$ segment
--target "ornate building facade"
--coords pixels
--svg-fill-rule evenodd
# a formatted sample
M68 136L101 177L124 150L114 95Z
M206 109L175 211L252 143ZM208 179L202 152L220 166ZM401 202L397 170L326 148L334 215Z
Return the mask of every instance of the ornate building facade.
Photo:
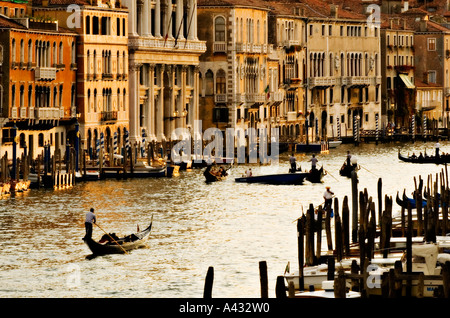
M169 141L174 137L173 132L178 128L184 128L193 131L195 121L199 119L199 57L205 50L205 43L197 38L197 0L158 0L154 1L146 0L139 1L133 0L124 0L123 4L129 8L129 24L128 35L129 39L130 105L130 141L141 141L144 132L148 140L160 142Z
M33 2L33 14L56 20L64 27L74 31L79 34L76 52L77 82L76 100L77 108L77 117L80 125L81 141L81 149L86 149L92 158L96 157L98 145L103 141L105 152L111 153L114 135L117 135L118 149L124 145L126 137L129 133L129 97L130 99L128 68L128 11L119 1L113 2L99 0L90 2L81 0L75 2L75 7L67 7L74 4L73 1L50 1Z
M50 146L52 152L60 148L64 154L66 143L76 119L75 99L76 85L76 73L74 64L77 34L59 27L58 23L54 21L45 21L13 15L14 18L0 17L0 63L1 67L0 98L0 112L2 128L2 141L1 154L12 153L13 137L17 135L17 156L24 154L30 155L34 158L43 151L45 145ZM7 8L11 13L15 8L10 4ZM24 9L20 5L15 12Z

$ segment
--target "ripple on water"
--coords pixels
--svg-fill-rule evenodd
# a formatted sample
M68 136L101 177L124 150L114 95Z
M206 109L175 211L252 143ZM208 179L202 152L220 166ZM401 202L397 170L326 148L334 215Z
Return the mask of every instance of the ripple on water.
M377 181L382 177L383 193L394 197L398 191L410 193L414 188L414 176L426 177L441 171L443 167L432 165L413 165L400 162L397 158L398 147L405 153L433 151L433 143L420 143L412 144L362 145L356 148L352 145L343 145L327 154L318 155L319 162L329 173L322 184L305 184L301 186L276 186L236 184L234 178L240 176L248 166L233 166L226 181L206 185L201 170L182 172L175 178L132 180L111 180L78 184L73 189L61 191L34 190L16 198L0 201L0 273L2 281L0 297L198 297L202 297L205 276L210 265L215 269L213 297L259 297L259 261L267 261L269 276L269 292L274 294L276 277L282 273L288 261L294 269L297 262L296 219L308 209L309 204L322 204L325 185L329 185L341 202L344 196L351 197L351 184L349 179L339 176L338 172L348 149L356 156L360 165L358 190L367 189L370 196L377 197ZM112 255L86 259L90 252L81 239L84 235L84 215L90 207L96 208L99 225L109 232L128 234L147 225L153 214L154 222L147 248L136 250L127 255ZM251 166L254 174L285 172L289 170L288 155L283 153L277 166ZM304 171L309 169L308 157L297 154L298 162ZM94 227L94 237L99 237L104 233ZM449 144L442 141L442 150L448 152Z

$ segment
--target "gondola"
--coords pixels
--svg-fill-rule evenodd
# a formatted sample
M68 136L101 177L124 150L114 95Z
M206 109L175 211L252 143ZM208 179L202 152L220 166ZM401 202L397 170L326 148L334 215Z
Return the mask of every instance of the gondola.
M283 185L299 185L303 184L303 180L307 177L308 173L286 173L284 174L276 174L256 176L246 177L235 178L235 182L242 183L256 183L260 184Z
M356 164L349 165L346 163L344 163L339 172L340 175L343 176L350 178L351 178L351 172L359 170L359 169Z
M209 165L205 170L203 174L204 174L205 178L207 183L212 182L221 181L226 178L227 173L225 171L225 175L219 176L211 172L212 166L213 165Z
M399 160L410 163L427 164L446 164L450 163L450 157L449 155L445 155L437 156L439 157L424 155L426 156L408 156L408 157L401 155L400 151L399 150L398 155Z
M94 255L118 254L122 254L131 250L139 248L145 246L144 242L144 238L150 234L152 226L152 221L147 228L142 231L135 233L122 237L116 237L115 233L109 234L105 234L99 242L95 241L90 238L84 240Z
M416 207L416 200L408 197L404 196L404 200L400 199L398 192L397 191L396 202L397 204L402 207L406 209L408 208L408 202L410 205L411 209L415 209ZM427 204L427 202L424 198L422 201L422 207L425 207Z
M323 168L322 166L320 169L311 169L305 179L312 183L321 183L322 181L322 179L325 174Z

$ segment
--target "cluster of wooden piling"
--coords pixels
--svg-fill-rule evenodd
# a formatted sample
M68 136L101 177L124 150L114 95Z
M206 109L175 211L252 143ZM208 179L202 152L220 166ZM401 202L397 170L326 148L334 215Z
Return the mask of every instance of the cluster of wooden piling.
M15 165L15 169L10 169L11 164L8 155L7 151L0 159L0 196L2 197L6 195L12 195L23 192L28 190L30 185L28 178L30 171L30 158L24 155L16 159Z
M392 197L385 195L384 200L384 210L382 203L382 180L378 179L378 218L374 200L368 194L366 189L358 193L356 173L352 174L352 229L349 225L350 213L347 196L343 197L342 216L339 212L339 200L335 197L333 206L335 227L334 240L335 247L333 248L331 229L331 209L329 205L325 210L320 206L316 208L311 204L306 214L297 220L298 242L299 286L301 291L305 291L303 266L312 266L324 263L328 263L329 279L335 281L335 297L345 297L345 281L352 280L352 290L361 292L361 297L368 297L372 292L366 285L368 273L367 268L377 252L385 259L390 251L390 241L393 236L399 236L406 237L406 272L402 272L402 266L400 261L395 262L395 267L381 276L381 296L390 297L411 296L411 283L414 279L419 281L419 289L417 297L424 294L420 287L425 279L439 279L443 281L443 290L435 296L450 297L449 262L444 265L440 277L428 277L421 274L412 272L412 236L423 236L426 242L436 242L436 235L447 235L448 226L448 204L450 200L448 184L448 175L445 169L441 174L441 178L433 183L430 175L428 179L428 186L424 192L427 199L427 204L423 213L420 199L423 183L421 179L414 192L414 197L419 200L417 207L417 220L413 221L411 204L402 207L400 223L396 223L392 215ZM340 272L336 279L334 264L345 258L359 258L359 263L353 259L351 274ZM277 296L286 298L286 290L290 290L289 295L293 297L292 287L285 288L281 275L277 282L283 286L278 288ZM325 218L324 223L328 247L328 252L322 255L322 214ZM406 284L406 294L401 292L403 288L402 284ZM375 240L378 236L380 245L375 246ZM408 202L404 194L404 202Z
M306 291L311 287L304 284L304 267L327 263L327 280L334 280L334 297L345 298L350 281L351 290L359 292L362 298L375 297L391 298L406 297L424 297L425 281L439 281L443 284L434 290L434 297L450 298L450 262L443 263L440 275L426 274L412 271L412 253L413 237L422 237L426 243L436 243L436 237L448 235L448 207L450 203L450 189L448 185L448 174L446 166L435 178L435 182L430 174L427 180L427 187L423 187L423 180L419 175L419 183L414 177L415 189L412 196L417 200L417 215L414 220L411 204L402 205L400 219L393 217L393 201L392 196L382 195L382 179L378 180L377 210L375 202L366 189L358 192L356 172L352 176L352 208L349 207L349 198L345 196L340 209L339 199L334 197L333 208L310 205L306 213L297 220L299 287L296 291L292 282L286 287L284 276L277 276L275 293L277 298L297 297L297 291ZM392 252L403 252L405 267L400 259L396 260L393 267L383 272L380 276L379 287L375 293L372 286L368 286L370 272L368 268L375 256L387 259ZM267 263L264 261L259 264L262 299L268 297ZM204 298L211 298L214 273L214 269L210 266L205 283ZM396 237L405 237L406 247L396 248L391 247L391 241ZM351 259L351 268L349 273L335 264L345 259ZM322 230L325 230L327 249L322 248ZM331 222L334 217L334 235L331 229ZM422 207L422 197L426 198L427 204ZM404 192L402 202L409 202ZM415 285L413 294L413 281Z

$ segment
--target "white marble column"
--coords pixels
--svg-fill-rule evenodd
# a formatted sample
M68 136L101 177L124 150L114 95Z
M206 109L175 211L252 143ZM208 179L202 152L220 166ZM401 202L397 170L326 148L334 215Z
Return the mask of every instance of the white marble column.
M147 125L148 137L149 141L152 140L156 140L156 135L155 118L156 114L155 109L155 105L154 84L155 64L150 64L148 68L148 76L149 80L148 91L148 112Z
M141 23L142 29L141 36L148 37L150 32L149 33L150 19L151 14L150 13L150 0L144 0L144 3L142 9L141 15L142 25Z
M134 142L138 140L139 132L138 133L139 121L139 73L140 65L131 61L130 60L129 71L129 136L130 142Z
M183 31L183 27L182 23L184 23L183 18L183 14L184 10L183 5L183 0L177 0L176 7L176 33L177 34L173 35L179 39L177 40L184 39Z
M154 36L156 37L160 37L161 35L161 6L160 2L163 0L156 0L155 9L155 32Z

